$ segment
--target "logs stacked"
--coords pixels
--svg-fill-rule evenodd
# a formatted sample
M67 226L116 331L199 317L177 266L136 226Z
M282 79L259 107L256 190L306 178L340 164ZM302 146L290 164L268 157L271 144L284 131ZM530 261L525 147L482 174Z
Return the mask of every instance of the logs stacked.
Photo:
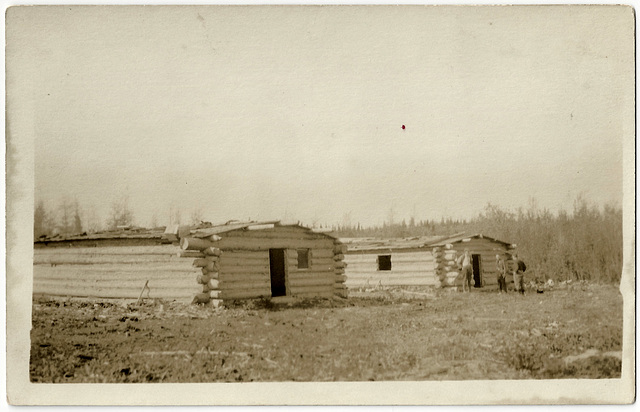
M346 279L345 270L347 264L344 260L344 256L347 251L347 245L345 245L340 241L336 239L334 242L334 248L333 250L334 254L333 258L334 262L335 281L334 286L334 294L344 298L348 298L348 290L345 284Z
M433 248L432 254L434 256L436 272L436 276L439 287L454 286L457 278L459 274L456 262L457 254L452 245L447 243L444 248L438 247Z
M211 302L217 307L221 304L220 295L220 289L219 270L220 268L219 259L222 253L220 249L213 246L214 239L185 238L181 238L180 243L182 251L179 255L181 257L191 257L196 258L193 262L193 266L199 269L196 278L196 282L202 286L202 292L197 294L194 298L192 303L197 304L207 304Z

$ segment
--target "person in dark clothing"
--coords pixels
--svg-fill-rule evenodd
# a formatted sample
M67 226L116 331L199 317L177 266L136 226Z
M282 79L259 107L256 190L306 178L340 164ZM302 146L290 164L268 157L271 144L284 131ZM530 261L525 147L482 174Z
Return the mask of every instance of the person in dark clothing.
M513 265L514 273L513 271L514 280L514 284L516 292L520 292L523 296L525 294L524 285L524 273L526 270L526 266L523 261L518 258L517 254L513 254Z

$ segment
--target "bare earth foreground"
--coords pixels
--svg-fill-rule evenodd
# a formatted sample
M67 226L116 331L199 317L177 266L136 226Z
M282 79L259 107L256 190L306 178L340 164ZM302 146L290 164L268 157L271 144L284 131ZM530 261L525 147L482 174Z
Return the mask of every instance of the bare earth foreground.
M500 295L494 291L474 291L470 294L441 291L415 291L387 290L353 294L349 299L308 300L277 304L266 301L254 301L217 309L162 300L147 300L140 305L119 301L34 297L30 373L32 382L195 382L425 380L589 378L617 378L621 377L622 299L617 287L581 284L574 284L538 293L534 290L523 297L514 293Z

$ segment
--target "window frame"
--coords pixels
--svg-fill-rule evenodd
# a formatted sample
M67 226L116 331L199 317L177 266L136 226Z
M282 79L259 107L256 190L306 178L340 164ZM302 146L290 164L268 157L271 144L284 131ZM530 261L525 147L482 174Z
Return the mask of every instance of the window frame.
M300 270L307 270L311 269L311 249L307 248L298 248L296 249L297 255L297 268ZM301 253L306 253L306 266L300 266L301 260Z

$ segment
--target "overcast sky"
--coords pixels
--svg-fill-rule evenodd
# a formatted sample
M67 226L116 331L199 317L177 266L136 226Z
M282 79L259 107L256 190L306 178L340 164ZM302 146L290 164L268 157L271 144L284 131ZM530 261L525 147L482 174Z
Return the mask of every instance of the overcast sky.
M8 93L16 91L19 104L8 106L9 131L16 111L32 118L35 158L35 199L53 207L64 197L74 198L106 219L112 201L127 194L138 224L148 226L154 213L160 224L168 224L170 208L180 209L184 219L198 208L206 220L222 222L232 219L295 219L307 224L340 224L348 213L352 223L381 224L393 209L396 219L470 218L490 202L508 209L525 206L532 196L542 208L570 210L579 192L596 204L622 203L623 141L633 104L633 15L627 7L267 7L73 7L10 8L7 18Z

